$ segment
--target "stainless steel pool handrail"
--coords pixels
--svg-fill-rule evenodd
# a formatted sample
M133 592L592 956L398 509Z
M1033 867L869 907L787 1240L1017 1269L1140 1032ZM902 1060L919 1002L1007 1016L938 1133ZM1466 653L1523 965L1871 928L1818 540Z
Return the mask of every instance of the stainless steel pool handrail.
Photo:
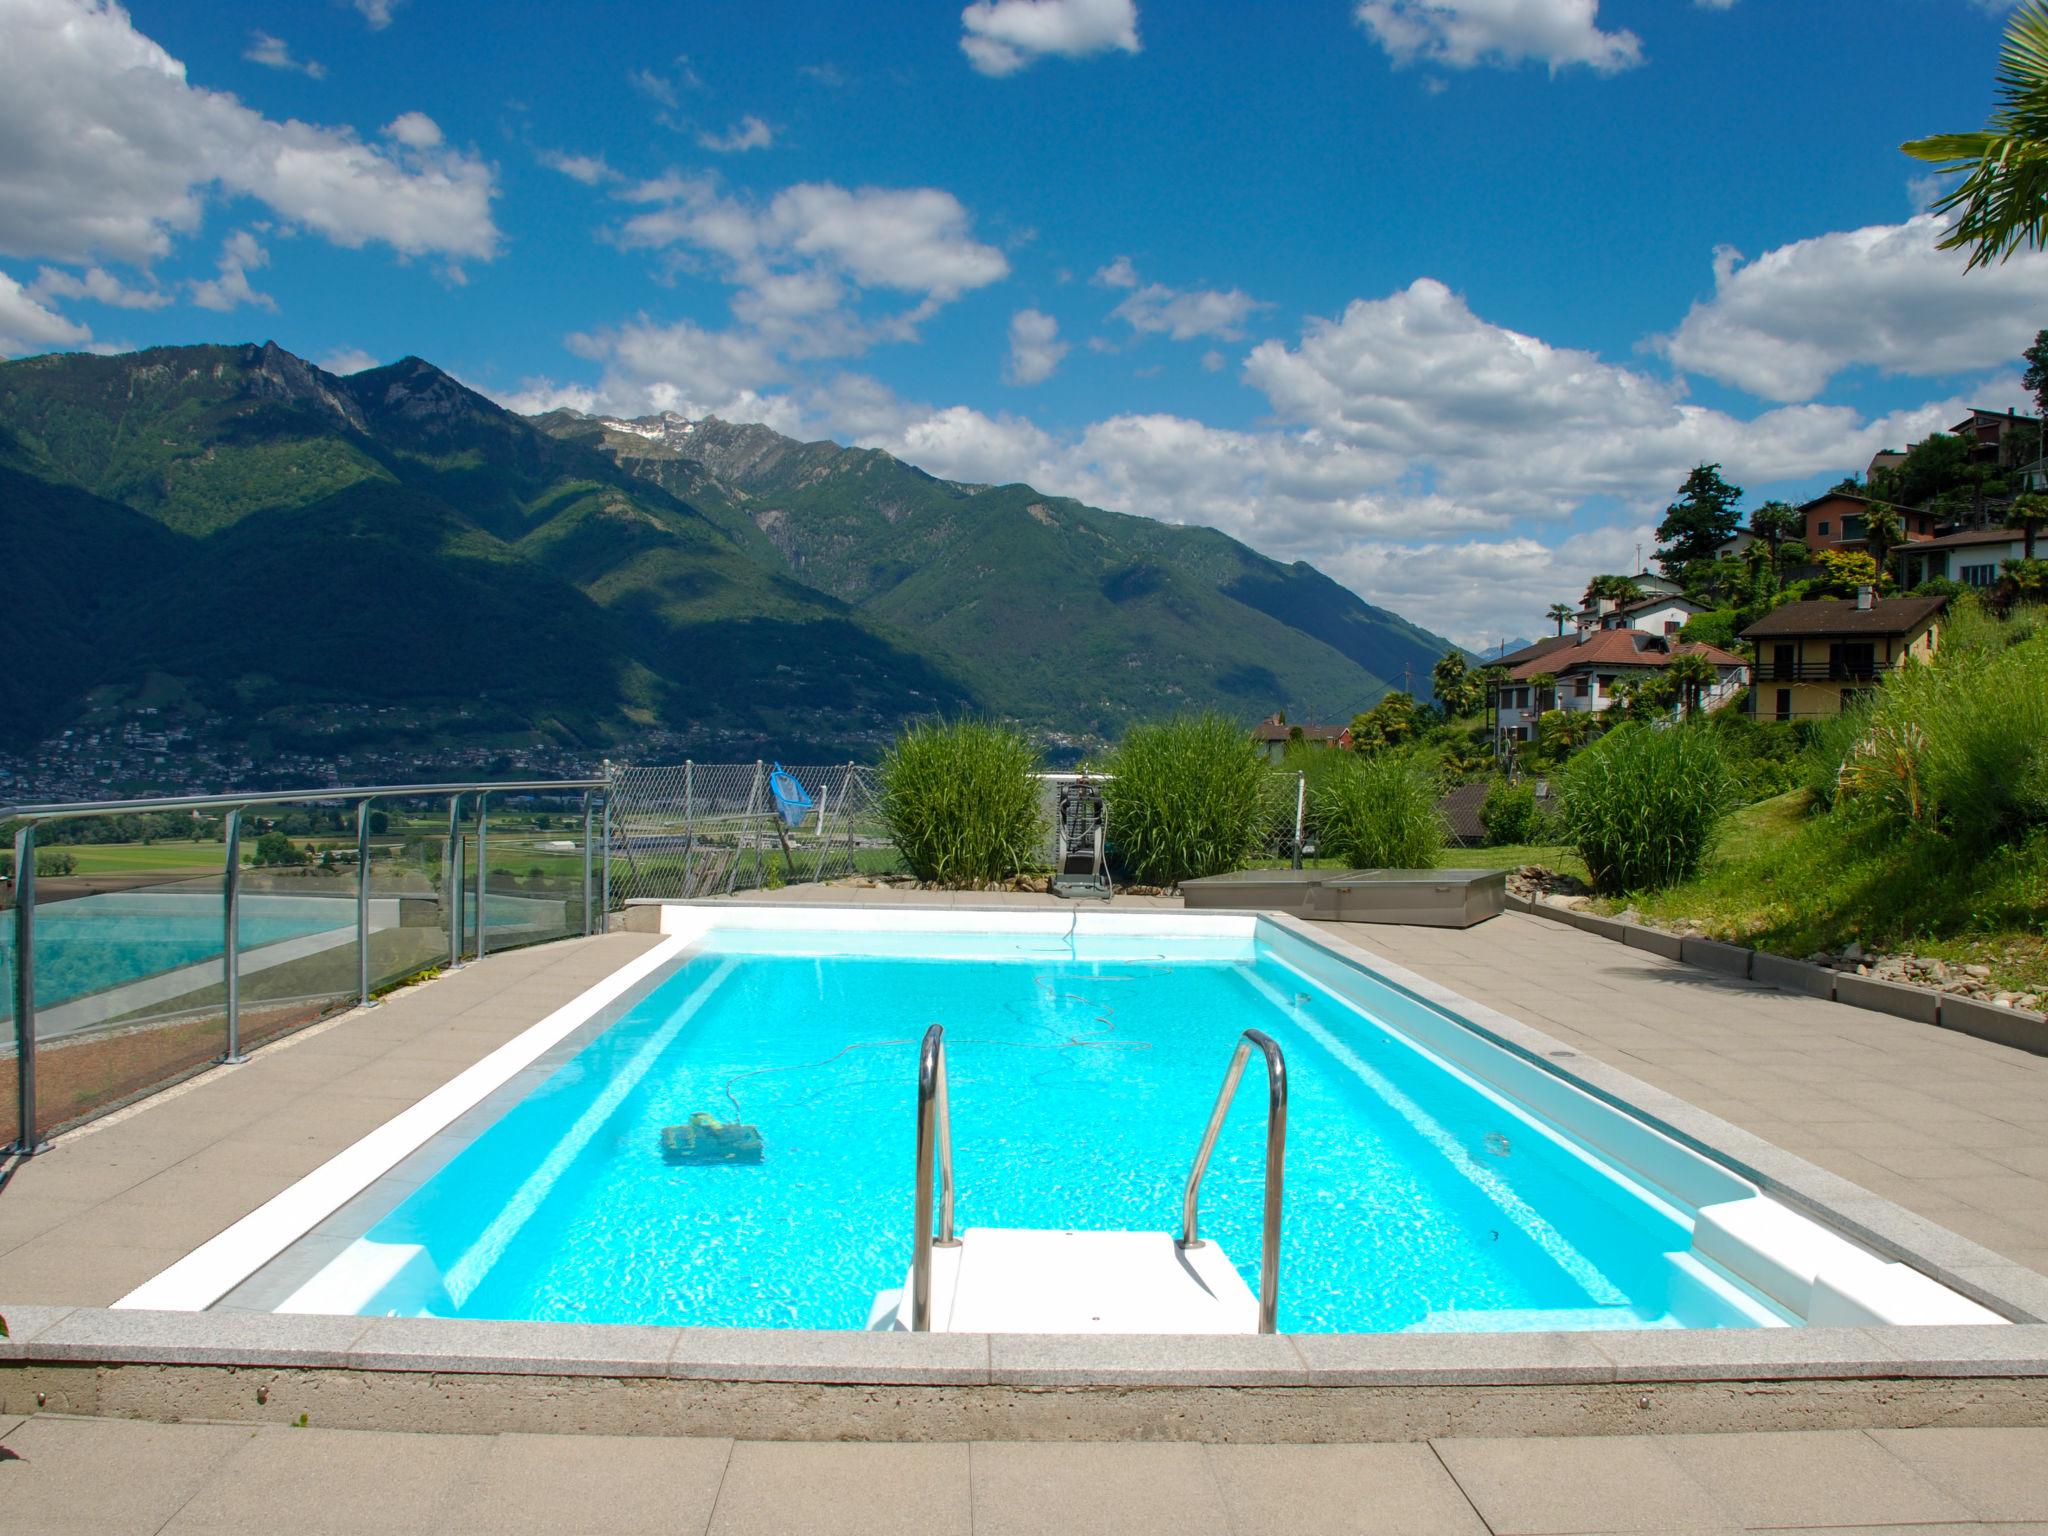
M1199 1201L1201 1184L1225 1118L1239 1084L1252 1047L1256 1045L1265 1057L1269 1090L1265 1167L1258 1332L1268 1335L1276 1332L1288 1090L1284 1057L1277 1043L1258 1029L1247 1029L1238 1041L1185 1186L1182 1231L1178 1245L1185 1250L1203 1246L1199 1233Z
M930 1332L932 1248L957 1246L954 1230L954 1185L949 1103L943 1025L932 1024L923 1038L919 1058L916 1145L917 1184L914 1205L915 1233L910 1280L911 1332ZM935 1157L941 1185L938 1236L932 1236L932 1186Z
M241 1062L239 962L240 811L248 807L354 802L357 816L357 1001L366 1006L373 1002L368 960L369 866L368 846L370 802L381 799L450 798L451 872L451 962L460 962L460 799L478 796L477 952L484 953L483 916L486 879L484 814L488 794L583 794L586 811L584 933L608 930L611 837L609 776L598 778L364 786L343 786L117 800L0 806L0 823L14 823L14 965L11 980L16 1041L17 1140L0 1152L31 1156L48 1148L37 1114L34 946L37 828L50 821L130 814L224 810L223 967L226 1045L222 1063ZM594 920L589 901L589 791L601 791L604 834L601 880L605 913Z

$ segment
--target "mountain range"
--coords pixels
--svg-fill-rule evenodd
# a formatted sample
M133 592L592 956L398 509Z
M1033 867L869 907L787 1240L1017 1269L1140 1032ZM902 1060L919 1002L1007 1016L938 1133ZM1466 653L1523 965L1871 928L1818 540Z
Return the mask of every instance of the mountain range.
M340 378L271 344L164 348L117 356L55 354L0 364L0 545L17 617L0 683L0 747L15 749L143 708L259 754L289 747L339 757L468 741L597 753L653 738L693 755L869 753L907 716L978 711L1011 718L1073 751L1176 706L1347 719L1408 675L1420 684L1449 643L1352 594L1308 565L1273 562L1218 532L1100 510L1019 485L975 486L937 479L886 454L714 419L517 416L417 357Z

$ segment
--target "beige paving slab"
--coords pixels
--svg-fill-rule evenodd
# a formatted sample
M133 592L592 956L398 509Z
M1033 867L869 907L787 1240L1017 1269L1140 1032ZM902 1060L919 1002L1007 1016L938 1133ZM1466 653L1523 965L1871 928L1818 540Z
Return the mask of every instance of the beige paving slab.
M307 1431L288 1428L260 1428L213 1468L202 1485L162 1529L165 1536L271 1536L288 1531L294 1536L404 1536L435 1531L450 1511L453 1490L468 1483L489 1445L482 1437L355 1431Z
M1434 1442L1438 1455L1495 1536L1579 1536L1583 1533L1630 1532L1722 1532L1740 1529L1740 1521L1672 1458L1658 1441L1644 1437L1615 1438L1591 1437L1576 1440L1450 1439Z
M1202 1446L1190 1444L980 1443L973 1447L973 1530L976 1536L1183 1536L1186 1532L1223 1530L1228 1517L1222 1487ZM1247 1530L1286 1529L1253 1525Z
M1292 1536L1485 1536L1486 1526L1432 1448L1425 1444L1267 1446L1219 1445L1208 1447L1208 1457L1234 1532L1287 1532Z
M741 1442L733 1447L708 1530L715 1536L960 1536L971 1530L969 1448L966 1444L813 1444Z
M213 1477L218 1467L253 1438L254 1431L242 1426L171 1425L39 1415L7 1433L6 1444L17 1459L0 1461L0 1531L48 1536L123 1536L156 1533Z
M1702 1486L1750 1527L1933 1523L1971 1520L1974 1512L1866 1434L1855 1431L1809 1433L1767 1433L1736 1436L1690 1435L1666 1437L1661 1446Z
M588 1436L503 1435L495 1438L449 1491L436 1536L497 1536L528 1532L541 1536L653 1536L657 1533L699 1533L708 1527L733 1446L729 1440Z
M1899 1461L1986 1520L2048 1522L2048 1428L1931 1429L1871 1431L1870 1438Z

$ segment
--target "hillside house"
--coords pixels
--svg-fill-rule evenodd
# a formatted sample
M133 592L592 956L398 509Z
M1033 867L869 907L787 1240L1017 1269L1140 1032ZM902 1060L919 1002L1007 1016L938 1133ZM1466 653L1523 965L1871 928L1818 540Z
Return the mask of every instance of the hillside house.
M1941 596L1877 599L1867 586L1854 601L1812 600L1784 604L1742 632L1741 638L1752 646L1755 655L1749 712L1782 721L1839 714L1850 699L1874 687L1884 675L1912 662L1931 658L1938 647L1940 618L1948 600Z
M1990 527L1947 533L1905 549L1895 555L1902 585L1910 587L1931 579L1946 578L1980 589L1994 587L2007 565L2025 558L2025 536L2023 530L2001 527ZM2048 547L2048 537L2037 533L2036 555Z
M1828 492L1801 505L1798 509L1805 521L1802 539L1810 553L1860 551L1866 548L1865 521L1872 503L1869 498L1840 492ZM1896 509L1907 544L1934 539L1939 520L1932 512L1901 507Z
M2040 452L2038 430L2041 422L2036 418L2020 415L2011 408L2004 412L1972 409L1968 417L1948 429L1949 434L1965 438L1971 442L1973 461L2008 469L2015 466L2017 452L2024 446L2030 458ZM2030 430L2023 433L2016 430L2023 427Z
M1350 750L1354 741L1348 726L1328 726L1315 724L1291 725L1277 712L1254 727L1253 738L1262 748L1269 761L1278 762L1282 760L1290 742L1297 739L1309 744L1326 746L1340 750Z
M1716 665L1718 680L1702 701L1706 709L1722 708L1738 694L1748 678L1748 663L1741 657L1717 648L1635 628L1599 629L1585 628L1559 642L1527 649L1504 661L1510 675L1499 691L1497 706L1497 744L1532 740L1541 714L1551 709L1601 712L1614 704L1616 686L1623 678L1656 676L1679 654L1705 654ZM1553 680L1546 685L1534 681L1546 675Z

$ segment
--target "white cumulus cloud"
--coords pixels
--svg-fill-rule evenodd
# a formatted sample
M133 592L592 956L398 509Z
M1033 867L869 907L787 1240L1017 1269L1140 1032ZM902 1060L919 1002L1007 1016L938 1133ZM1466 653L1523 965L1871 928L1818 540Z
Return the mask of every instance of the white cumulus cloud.
M101 267L93 266L76 273L45 266L28 291L39 300L50 298L83 298L118 308L149 310L163 308L173 302L173 295L161 289L131 287Z
M1930 214L1903 223L1836 232L1778 247L1749 262L1727 247L1714 255L1715 295L1696 305L1661 347L1675 365L1773 400L1809 400L1843 370L1860 365L1902 375L1941 376L1998 365L2013 358L2048 305L2048 254L2023 250L2008 261L1967 273L1962 253L1936 249L1945 222Z
M716 153L738 153L754 149L771 147L774 142L774 130L762 118L748 113L722 134L700 132L697 137L700 146Z
M1488 64L1512 67L1532 60L1547 65L1552 72L1579 64L1609 74L1641 63L1640 39L1627 30L1602 31L1597 24L1599 0L1359 0L1354 15L1398 66L1422 61L1461 69Z
M359 347L344 346L330 352L320 359L318 365L327 372L340 376L345 376L378 366L378 358Z
M1044 56L1079 58L1116 50L1139 53L1136 0L977 0L963 9L961 47L976 71L993 76L1012 75Z
M1053 317L1031 307L1014 313L1009 326L1009 353L1004 372L1005 381L1020 386L1036 385L1050 378L1070 348L1058 338L1058 321Z
M424 140L413 113L399 119L388 145L367 143L349 128L268 119L230 95L191 84L184 65L134 27L127 12L110 0L0 0L0 238L0 251L75 263L108 256L141 265L169 253L175 237L197 229L210 193L246 194L264 202L279 219L350 248L380 242L402 253L491 258L500 239L491 211L495 176L482 159Z
M72 322L40 301L7 273L0 272L0 355L15 356L78 347L91 340L89 327Z
M270 68L301 73L315 80L325 78L326 68L316 60L295 58L284 39L261 31L253 31L243 55L244 59Z
M249 231L235 231L224 240L217 262L216 276L211 279L193 281L190 285L192 302L199 307L224 312L245 305L275 310L276 305L271 296L253 289L248 277L249 272L268 265L268 254Z

